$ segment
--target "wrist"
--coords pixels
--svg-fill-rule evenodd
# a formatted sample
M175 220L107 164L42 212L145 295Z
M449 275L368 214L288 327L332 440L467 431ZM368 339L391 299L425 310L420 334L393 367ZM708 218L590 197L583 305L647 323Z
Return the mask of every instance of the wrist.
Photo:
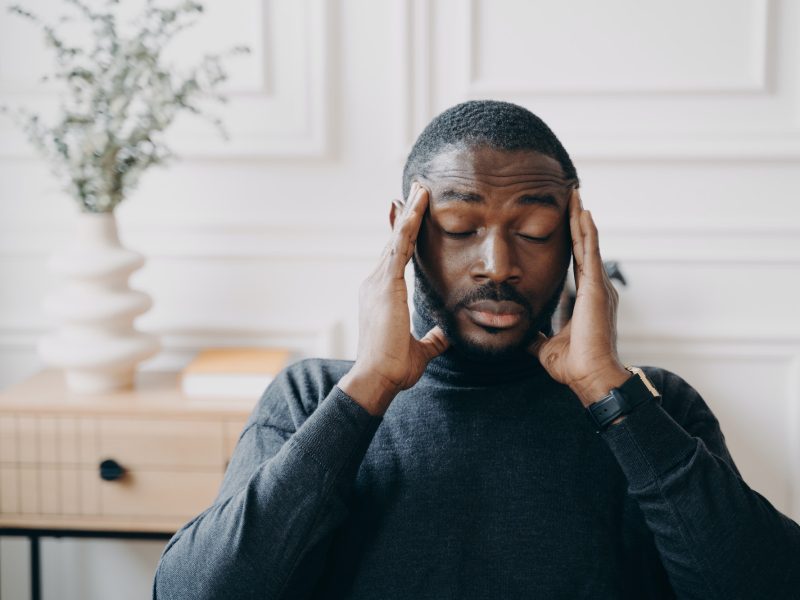
M381 416L385 413L398 391L395 387L379 374L372 372L360 372L354 367L339 380L338 387L373 416Z
M613 388L617 388L634 375L621 365L611 365L588 376L577 382L570 385L570 387L580 400L584 407L588 406L603 399Z

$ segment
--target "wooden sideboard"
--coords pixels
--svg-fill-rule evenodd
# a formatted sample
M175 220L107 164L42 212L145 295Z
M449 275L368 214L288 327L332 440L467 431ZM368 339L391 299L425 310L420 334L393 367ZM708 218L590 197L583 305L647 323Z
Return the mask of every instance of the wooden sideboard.
M192 399L182 396L177 372L137 372L134 389L93 395L74 394L65 389L63 374L58 370L45 370L0 392L0 529L14 528L52 530L171 533L213 503L242 427L259 399Z

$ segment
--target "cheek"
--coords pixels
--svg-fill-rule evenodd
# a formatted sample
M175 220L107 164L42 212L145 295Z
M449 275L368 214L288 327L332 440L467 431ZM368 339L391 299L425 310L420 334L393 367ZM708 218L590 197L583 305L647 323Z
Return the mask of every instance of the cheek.
M569 267L571 256L571 238L569 230L568 222L566 227L559 227L550 243L538 253L535 257L536 270L543 279L554 282L554 286L560 281Z
M453 285L462 278L464 273L469 271L469 252L458 251L440 234L439 229L426 217L418 235L416 250L418 259L427 274L439 292L445 292Z

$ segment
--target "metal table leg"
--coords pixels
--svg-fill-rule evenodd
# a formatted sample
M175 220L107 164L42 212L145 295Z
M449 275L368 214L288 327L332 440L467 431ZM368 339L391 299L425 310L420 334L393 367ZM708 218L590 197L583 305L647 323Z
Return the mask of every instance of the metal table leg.
M36 535L30 535L30 575L31 579L30 583L31 589L31 600L41 600L40 558L40 538Z
M32 600L41 600L41 572L40 539L44 537L63 538L61 537L100 539L117 539L121 540L128 539L169 541L175 532L147 532L103 530L59 529L12 527L0 526L0 536L23 536L28 538L30 542L30 584Z

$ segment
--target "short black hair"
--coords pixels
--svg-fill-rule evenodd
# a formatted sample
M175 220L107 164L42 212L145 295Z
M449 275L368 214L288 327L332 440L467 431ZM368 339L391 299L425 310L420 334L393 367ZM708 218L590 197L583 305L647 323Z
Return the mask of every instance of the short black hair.
M454 106L437 115L425 128L417 139L407 159L403 173L403 199L408 196L412 180L419 175L424 175L428 164L440 153L449 149L483 145L496 149L509 151L530 150L549 156L559 162L567 179L577 179L577 172L566 150L550 128L538 117L526 108L512 103L492 100L471 100Z

